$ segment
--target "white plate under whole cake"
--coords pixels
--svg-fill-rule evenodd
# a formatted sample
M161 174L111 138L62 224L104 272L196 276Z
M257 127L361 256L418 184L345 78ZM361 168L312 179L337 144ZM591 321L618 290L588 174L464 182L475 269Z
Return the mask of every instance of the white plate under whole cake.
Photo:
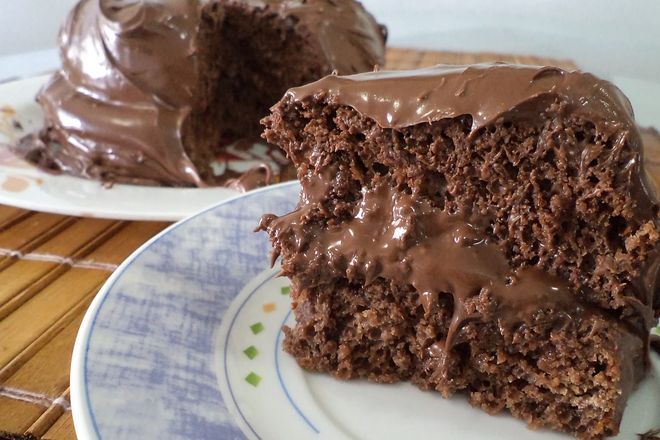
M17 157L9 150L8 145L25 135L40 130L43 125L43 113L33 97L50 76L39 76L0 84L0 203L26 209L78 216L133 220L155 220L172 221L184 218L210 205L237 195L238 191L224 187L204 188L182 188L116 184L109 188L105 187L98 181L64 175L57 175L45 172ZM215 165L220 172L227 167L235 171L246 171L263 163L268 163L275 170L280 165L274 161L274 154L266 154L268 146L256 144L249 150L231 151ZM279 163L287 162L285 158L277 151Z
M296 206L300 186L294 182L261 189L224 202L170 227L137 251L112 275L93 303L83 321L74 350L71 374L71 394L76 432L80 439L114 438L203 439L334 439L527 439L534 440L567 439L571 437L546 430L529 431L524 423L505 414L492 416L471 407L463 395L446 400L434 392L423 392L409 384L379 385L360 380L344 382L323 375L304 372L282 348L282 325L292 322L287 278L278 277L279 269L270 267L266 234L252 232L263 213L284 214ZM660 426L660 357L653 353L651 371L629 400L618 439L635 439L637 434Z

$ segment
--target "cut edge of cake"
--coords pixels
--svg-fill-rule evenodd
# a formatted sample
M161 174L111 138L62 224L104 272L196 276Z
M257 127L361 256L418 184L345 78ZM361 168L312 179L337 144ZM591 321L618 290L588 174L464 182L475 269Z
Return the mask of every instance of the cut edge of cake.
M379 72L342 77L332 76L288 92L264 121L266 140L280 146L297 167L302 189L299 209L283 217L264 216L260 228L269 232L276 256L281 256L283 273L291 278L295 327L286 330L285 348L305 368L347 379L361 377L381 382L409 380L424 389L434 389L446 396L467 390L472 403L494 413L506 409L534 427L547 426L589 439L616 434L628 395L644 373L648 359L648 330L652 323L658 256L657 208L641 168L642 150L629 102L616 87L591 75L552 68L499 65L434 67L410 72Z

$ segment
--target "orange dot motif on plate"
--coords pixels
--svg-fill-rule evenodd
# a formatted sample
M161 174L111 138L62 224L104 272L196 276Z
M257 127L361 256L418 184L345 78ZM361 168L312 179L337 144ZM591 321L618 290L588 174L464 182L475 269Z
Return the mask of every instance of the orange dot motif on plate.
M17 176L13 176L9 175L2 184L1 188L6 191L11 192L21 192L26 190L30 185L30 181L26 178L21 177Z
M5 105L5 106L0 107L0 114L1 112L4 116L11 117L12 117L16 115L16 111L13 107Z

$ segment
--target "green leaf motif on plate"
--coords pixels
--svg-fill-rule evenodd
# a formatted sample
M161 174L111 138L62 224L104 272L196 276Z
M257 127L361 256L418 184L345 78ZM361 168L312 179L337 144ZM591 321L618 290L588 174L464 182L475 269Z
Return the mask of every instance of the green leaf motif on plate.
M262 378L254 372L250 372L248 376L245 377L245 381L251 385L255 387L257 387L260 382L261 382Z
M250 346L244 350L243 353L251 360L255 358L258 354L258 352L257 348L253 346Z
M250 326L252 333L256 335L260 333L264 330L264 325L260 322L258 322Z

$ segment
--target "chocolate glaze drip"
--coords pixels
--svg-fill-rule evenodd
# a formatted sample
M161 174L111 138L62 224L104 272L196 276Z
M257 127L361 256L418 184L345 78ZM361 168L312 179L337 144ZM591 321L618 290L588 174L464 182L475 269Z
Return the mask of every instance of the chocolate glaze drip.
M62 69L53 76L36 98L45 112L47 127L39 136L28 136L14 148L18 154L46 169L109 181L145 184L163 184L181 186L205 186L186 150L182 134L183 126L191 111L198 81L197 37L203 6L215 2L194 0L136 1L122 0L82 0L71 12L60 34ZM309 40L327 60L327 72L334 70L345 73L369 70L383 61L385 33L359 3L351 1L317 0L228 0L253 9L265 9L293 21L309 35Z
M644 128L640 130L640 132L642 138L644 155L644 166L647 177L648 175L649 188L650 192L655 196L656 200L660 200L660 134L656 129L650 128Z
M272 183L272 172L271 167L267 164L261 164L261 165L250 170L234 178L230 178L225 182L225 186L236 190L240 192L246 192L253 189L267 185Z
M530 317L538 310L548 308L569 314L576 309L585 308L577 301L575 293L564 280L548 275L534 266L512 271L503 251L489 240L479 226L468 222L461 214L451 214L434 207L427 201L398 191L384 183L375 188L362 190L362 199L352 219L323 229L315 224L305 224L305 219L316 200L314 185L304 187L301 208L283 217L267 216L262 220L261 229L267 229L276 236L290 233L298 251L292 260L295 267L329 267L337 277L345 277L350 282L369 284L380 276L402 286L411 285L419 294L419 300L426 313L431 313L437 304L438 295L450 294L453 298L454 313L446 339L428 349L433 357L453 346L458 332L467 321L482 318L479 314L469 313L466 304L476 295L490 295L497 302L500 325L507 328ZM319 280L302 280L301 288L310 287Z

